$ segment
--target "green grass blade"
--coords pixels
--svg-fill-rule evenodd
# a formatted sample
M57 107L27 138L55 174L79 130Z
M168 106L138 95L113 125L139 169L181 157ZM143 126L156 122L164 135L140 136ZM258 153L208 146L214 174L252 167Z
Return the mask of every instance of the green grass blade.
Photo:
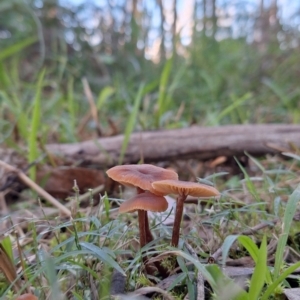
M192 281L187 278L186 283L188 291L188 297L186 298L191 299L196 299L196 290L195 286L196 287L194 283Z
M18 96L17 94L13 93L12 94L13 103L15 104L15 109L17 112L16 116L17 120L17 125L19 132L21 136L25 141L28 136L28 126L29 122L28 113L22 106L22 104L21 100Z
M238 240L248 252L254 261L256 264L257 262L259 253L259 249L255 243L254 243L250 237L243 235L242 235L238 237Z
M186 70L186 66L184 65L182 65L177 71L174 77L174 78L169 86L164 102L164 109L163 113L165 113L167 109L171 106L172 98L173 95L176 90L180 86L180 82Z
M258 253L256 264L251 278L249 290L249 299L258 299L265 282L267 267L267 248L266 237L264 236L259 250Z
M3 247L7 255L8 255L12 262L13 262L14 258L13 253L13 248L12 243L9 236L4 237L1 241L1 244Z
M280 270L283 264L283 256L284 250L286 246L287 241L293 218L297 210L297 206L300 200L300 185L299 185L290 196L287 203L285 210L283 221L283 231L279 238L275 256L274 275L274 279L276 280L280 273Z
M43 83L45 72L45 70L43 70L40 75L38 79L37 87L35 97L33 103L33 108L31 124L30 131L28 137L28 162L32 162L37 159L38 155L38 148L37 137L40 125L41 109L41 95ZM34 165L29 171L30 178L35 181L36 173L36 168Z
M158 112L157 110L156 124L157 129L159 126L161 117L165 111L166 103L165 104L166 97L166 93L168 82L172 67L173 61L173 59L171 58L169 59L168 59L164 67L160 78L159 93L158 97L157 106Z
M210 93L210 98L216 100L214 99L215 97L216 83L215 79L205 70L201 70L199 74L200 76L206 84Z
M114 94L115 91L111 86L107 86L103 88L99 94L96 104L98 111L100 111L100 110L105 103L108 98Z
M7 71L2 61L0 61L0 88L5 89L11 85L11 81L7 73Z
M43 264L45 268L45 272L47 276L46 276L49 283L49 285L51 288L51 298L49 298L54 300L54 299L58 300L62 299L61 297L61 293L60 289L59 282L57 275L57 271L55 268L55 262L53 258L49 256L46 253L44 254L45 258Z
M280 89L278 85L275 84L272 80L264 78L262 82L281 100L285 105L288 104L289 100L286 96L286 93L282 90Z
M300 155L299 155L292 153L286 152L284 152L281 154L292 158L296 160L300 161Z
M180 283L185 279L187 278L187 273L182 272L176 279L175 277L175 279L170 286L169 285L167 289L165 290L170 291L176 286L176 285Z
M111 267L115 269L124 275L125 275L124 271L121 268L116 261L113 260L113 259L107 252L100 248L90 243L85 242L81 242L80 245L84 248L89 250L102 261L106 263Z
M259 252L259 248L257 246L252 240L251 238L247 236L242 235L238 237L238 240L248 252L256 264L258 263ZM266 281L269 285L272 281L272 279L270 271L267 268L266 273Z
M232 104L228 106L220 112L216 119L213 121L211 125L218 125L221 119L223 118L239 107L252 97L251 93L248 93L237 99L233 99L233 103Z
M211 275L217 283L217 287L213 290L217 295L218 298L216 299L221 299L224 294L225 296L226 294L225 299L240 300L249 300L249 298L247 292L245 291L237 284L230 278L223 274L222 272L217 265L213 264L206 266L207 271L211 274Z
M260 200L259 196L254 185L245 169L235 157L235 160L237 163L239 167L243 173L245 178L246 185L249 191L253 196L255 199L255 200L259 202Z
M246 152L245 151L246 156L248 156L251 160L261 171L261 172L265 173L266 171L266 170L263 166L258 160L259 159L254 158L253 156Z
M201 262L195 259L190 255L182 251L178 250L176 251L172 251L168 252L168 253L180 256L191 262L202 274L213 288L216 287L216 283L217 284L214 279L208 271L205 266L200 263Z
M291 274L300 267L300 262L298 262L294 264L281 273L279 277L270 285L268 287L264 293L261 298L261 300L268 300L270 295L272 294L279 284L280 284Z
M73 140L76 140L75 135L76 137L76 127L75 129L76 123L76 116L75 111L76 111L75 107L74 94L74 81L73 77L71 78L70 78L68 82L67 95L67 102L68 112L70 117L70 121L72 134L74 136Z
M223 268L225 266L227 257L230 249L233 243L238 239L239 235L230 235L225 238L225 239L222 246L222 264Z
M0 51L0 61L5 59L21 51L32 44L37 41L37 38L35 37L29 37L24 40L17 42L10 46Z
M124 157L130 138L132 132L134 128L137 118L141 101L143 94L144 89L144 85L143 83L140 87L134 102L134 106L131 113L126 126L124 135L124 139L122 144L121 151L119 159L119 164L122 164Z

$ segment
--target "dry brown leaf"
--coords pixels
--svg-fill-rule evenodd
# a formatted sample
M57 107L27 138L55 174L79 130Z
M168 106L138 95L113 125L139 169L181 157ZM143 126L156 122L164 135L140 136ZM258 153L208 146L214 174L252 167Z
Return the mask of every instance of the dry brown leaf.
M7 280L10 284L16 280L17 278L17 276L15 268L9 256L6 252L4 248L0 242L0 269L4 274ZM17 280L14 285L14 289L17 293L19 291L21 284L20 286L19 280Z
M64 199L73 194L74 194L74 180L76 180L77 185L79 188L80 192L84 192L91 188L91 189L105 183L105 178L103 172L98 170L85 168L75 167L63 167L60 168L45 170L38 172L37 176L37 180L40 184L44 183L44 188L48 193L57 198Z

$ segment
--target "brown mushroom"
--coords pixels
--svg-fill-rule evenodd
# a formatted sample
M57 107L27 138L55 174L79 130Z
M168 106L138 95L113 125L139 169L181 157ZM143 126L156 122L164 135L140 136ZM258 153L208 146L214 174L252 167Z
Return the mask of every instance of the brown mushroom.
M168 203L164 197L153 194L149 191L142 193L138 194L130 199L125 201L120 205L119 209L119 213L122 213L138 211L139 222L140 240L140 246L141 248L145 246L147 242L145 228L145 220L144 215L139 212L144 211L161 212L165 211L168 207Z
M122 165L113 167L106 171L107 175L114 180L124 185L136 187L138 193L142 193L145 191L149 191L154 194L162 195L162 194L154 190L151 184L155 181L170 179L174 180L178 180L178 175L176 172L152 165L148 164L142 164L140 165ZM139 220L144 219L143 224L145 224L146 239L146 243L152 242L153 238L149 226L148 216L146 211L138 211L139 216ZM141 245L142 248L145 245Z
M38 300L38 298L32 294L28 293L26 294L25 294L18 296L16 300Z
M211 197L221 195L216 188L207 185L191 182L182 181L176 180L163 180L161 181L157 181L152 183L152 187L159 193L166 195L169 194L176 194L178 195L173 229L171 245L176 247L178 246L180 229L180 225L182 217L184 202L188 195L196 197Z
M166 211L168 207L168 203L166 199L162 196L156 195L148 191L144 192L145 193L140 193L128 200L122 203L119 208L119 213L133 212L137 210L138 212L139 223L140 241L140 246L141 248L146 245L147 241L146 228L147 226L149 229L149 224L144 223L149 219L145 219L145 215L141 214L143 212L147 213L147 211L156 212L161 212ZM166 276L167 272L165 268L161 266L159 262L153 262L159 271L161 275ZM145 263L147 273L154 275L154 272L151 266L146 265L147 257L148 256L144 256L143 259L144 265Z

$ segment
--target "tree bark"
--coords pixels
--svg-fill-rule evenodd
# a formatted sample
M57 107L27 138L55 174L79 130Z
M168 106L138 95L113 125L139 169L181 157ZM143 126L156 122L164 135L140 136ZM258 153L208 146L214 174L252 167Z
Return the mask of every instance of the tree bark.
M172 35L173 51L173 55L176 55L176 47L177 39L176 34L177 18L177 0L173 0L173 18L172 31Z
M203 32L204 36L206 35L207 21L206 8L207 4L206 6L206 0L203 0Z
M216 127L201 127L195 126L188 128L169 130L138 132L132 133L124 158L123 163L136 163L142 158L147 162L153 162L177 159L196 158L203 160L210 159L219 156L230 156L243 154L246 151L254 155L260 155L268 153L278 153L283 151L287 151L293 147L300 148L300 125L276 124L264 124L262 125L232 125ZM109 166L118 164L122 146L124 135L116 135L118 136L106 137L74 144L50 144L46 146L47 150L50 154L57 154L69 159L82 161L82 163L91 163L96 165Z
M160 53L160 57L162 61L164 59L166 55L165 46L165 32L164 27L165 19L164 10L163 1L161 0L157 0L158 5L160 10L160 16L161 20L160 21L161 38Z
M216 6L216 0L212 0L212 15L213 31L213 37L215 40L215 36L217 31L217 21Z

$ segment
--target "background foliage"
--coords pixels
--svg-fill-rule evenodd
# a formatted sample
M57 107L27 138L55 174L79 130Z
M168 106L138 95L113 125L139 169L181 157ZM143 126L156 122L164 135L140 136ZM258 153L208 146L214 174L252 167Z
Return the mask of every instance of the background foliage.
M300 4L290 0L287 18L287 8L282 6L280 0L250 0L246 1L200 0L189 1L133 0L82 1L80 5L73 1L43 0L0 0L0 144L19 150L31 162L45 154L45 142L74 142L93 137L125 133L121 162L132 130L185 127L195 124L208 125L285 122L298 123L300 119L299 57L300 37ZM224 264L228 256L238 258L244 254L231 247L236 240L246 249L254 261L255 269L249 284L249 293L243 291L238 299L253 299L259 295L265 300L272 294L282 294L284 287L289 285L286 279L299 265L299 256L293 256L294 264L286 267L284 249L290 248L291 253L299 253L299 224L295 222L291 226L299 198L299 155L290 154L295 161L291 163L282 157L268 157L260 162L249 156L252 166L250 173L239 163L244 179L238 175L228 176L226 172L205 176L205 180L226 175L226 179L218 181L223 199L203 207L195 206L188 213L194 229L182 237L196 248L195 258L184 248L169 253L178 257L183 272L170 289L182 280L188 288L190 299L195 295L195 287L191 284L184 261L189 261L203 273L217 296L225 293L225 289L236 295L242 291L226 278L215 265L205 267L201 264L216 247L223 245L222 258ZM44 216L47 230L40 226L40 219L28 219L25 237L29 236L33 243L22 249L36 254L36 260L27 267L22 265L26 281L22 289L33 286L37 295L48 299L52 291L59 291L58 287L81 300L92 290L100 290L102 296L108 294L108 279L112 268L129 274L127 281L128 291L150 284L139 272L142 251L137 252L133 242L138 234L134 218L123 215L110 219L123 199L105 197L101 199L100 210L89 215L75 208L71 221L59 223L56 210L50 227L48 217ZM264 221L273 227L265 232L258 231L253 241L242 233ZM276 246L274 272L267 268L267 247L274 242ZM209 226L215 245L203 242L199 232L203 232L203 224ZM162 223L152 229L157 237L164 237L170 228ZM6 281L0 287L0 295L14 295ZM11 239L7 237L0 242L12 251ZM24 202L25 207L32 204L35 196L29 195ZM31 179L36 177L35 166L29 170ZM79 203L79 189L75 186L75 200ZM148 256L153 249L153 244L145 248ZM191 18L181 20L189 9ZM191 165L188 161L183 167L177 166L181 171ZM158 252L164 252L168 244L164 243ZM49 155L49 163L55 168L55 162ZM47 241L44 233L54 234ZM279 221L282 214L284 227ZM85 258L95 256L96 261ZM85 274L92 274L93 281ZM94 289L95 282L101 285ZM39 248L42 243L46 250ZM21 207L20 213L27 210Z
M71 1L42 0L3 0L0 5L0 118L1 140L9 144L26 137L29 128L38 126L30 123L33 115L33 100L41 88L40 102L42 119L37 133L43 142L50 141L70 142L90 137L98 127L98 135L108 135L123 131L129 115L133 109L136 96L141 84L145 84L137 118L136 129L147 129L189 126L190 124L213 125L232 123L243 123L280 122L297 123L300 117L299 102L300 89L298 84L299 68L299 5L291 5L289 19L283 17L283 8L275 1L268 2L199 0L190 2L191 18L184 23L180 19L186 12L187 5L182 1L138 1L83 1L81 5ZM86 99L87 94L82 83L85 77L97 107L98 120L89 115L90 107ZM40 74L44 69L45 75L38 85Z

